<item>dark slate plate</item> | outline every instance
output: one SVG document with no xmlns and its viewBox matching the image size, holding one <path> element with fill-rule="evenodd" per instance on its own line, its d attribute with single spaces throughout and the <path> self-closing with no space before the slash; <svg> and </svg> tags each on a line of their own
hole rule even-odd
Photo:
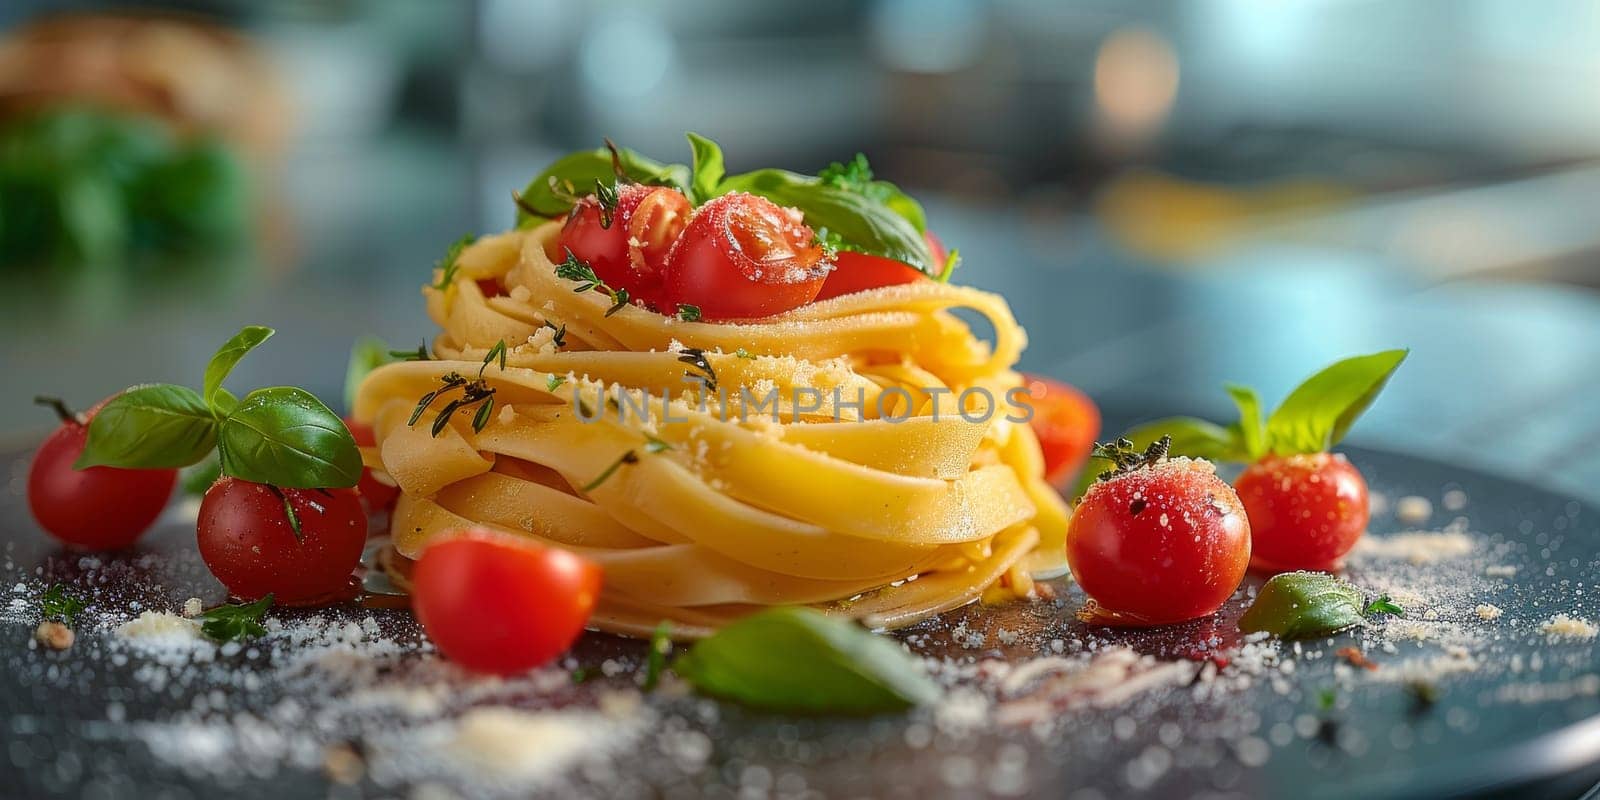
<svg viewBox="0 0 1600 800">
<path fill-rule="evenodd" d="M 684 696 L 651 696 L 663 729 L 700 729 L 711 747 L 702 765 L 684 771 L 662 756 L 663 736 L 640 738 L 635 749 L 561 787 L 559 793 L 623 796 L 732 796 L 744 792 L 798 795 L 903 797 L 1009 795 L 1078 797 L 1175 796 L 1428 797 L 1528 792 L 1575 795 L 1600 776 L 1600 683 L 1594 640 L 1552 642 L 1536 628 L 1555 613 L 1599 617 L 1600 510 L 1533 487 L 1400 455 L 1358 450 L 1351 456 L 1383 495 L 1466 499 L 1459 511 L 1437 510 L 1429 528 L 1458 517 L 1479 539 L 1472 557 L 1436 565 L 1354 562 L 1350 577 L 1365 585 L 1415 583 L 1457 631 L 1441 639 L 1390 645 L 1371 630 L 1304 647 L 1293 671 L 1270 670 L 1245 687 L 1200 701 L 1191 687 L 1152 691 L 1117 706 L 1066 711 L 1050 733 L 990 728 L 966 735 L 942 730 L 938 710 L 864 720 L 780 719 Z M 204 681 L 157 689 L 134 678 L 138 659 L 118 664 L 88 641 L 61 655 L 28 647 L 32 625 L 12 615 L 0 629 L 0 722 L 6 744 L 0 758 L 0 795 L 106 797 L 252 797 L 405 796 L 404 785 L 334 786 L 315 769 L 286 768 L 267 778 L 194 776 L 152 757 L 128 725 L 165 719 L 210 692 Z M 193 594 L 215 602 L 222 594 L 192 551 L 192 531 L 179 520 L 164 524 L 134 552 L 91 559 L 64 552 L 42 540 L 23 501 L 24 454 L 11 453 L 10 489 L 0 494 L 5 563 L 0 592 L 62 580 L 96 596 L 96 603 L 171 608 Z M 1166 658 L 1228 653 L 1241 600 L 1231 602 L 1218 617 L 1151 633 L 1106 633 L 1087 630 L 1069 614 L 1082 597 L 1063 583 L 1061 602 L 966 609 L 907 633 L 917 651 L 953 659 L 951 670 L 990 659 L 1037 657 L 1059 638 L 1065 653 L 1119 643 Z M 1471 668 L 1431 677 L 1440 699 L 1428 707 L 1406 686 L 1403 663 L 1443 656 L 1461 631 L 1470 639 Z M 590 634 L 577 647 L 577 661 L 592 669 L 607 659 L 632 666 L 644 648 L 638 643 Z M 565 689 L 553 704 L 591 704 L 599 690 L 632 685 L 627 673 Z M 239 709 L 266 709 L 285 692 L 269 682 L 251 691 L 219 694 Z M 372 611 L 387 634 L 410 641 L 419 634 L 405 611 Z M 1383 666 L 1373 673 L 1337 666 L 1336 649 L 1360 645 Z M 956 645 L 951 631 L 962 623 L 988 635 L 978 647 Z M 1493 623 L 1475 619 L 1472 602 L 1494 603 L 1506 613 Z M 1404 528 L 1391 514 L 1378 514 L 1371 529 L 1381 536 Z M 1514 577 L 1485 577 L 1487 565 L 1516 569 Z M 1000 629 L 1022 633 L 1015 643 L 1000 644 Z M 553 702 L 545 695 L 520 703 L 537 707 Z M 368 615 L 354 607 L 320 613 Z"/>
</svg>

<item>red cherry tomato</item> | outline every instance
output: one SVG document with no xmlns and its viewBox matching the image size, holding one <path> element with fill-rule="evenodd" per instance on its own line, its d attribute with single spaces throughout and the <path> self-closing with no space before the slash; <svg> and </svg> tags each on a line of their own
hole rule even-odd
<svg viewBox="0 0 1600 800">
<path fill-rule="evenodd" d="M 1060 489 L 1075 477 L 1089 456 L 1100 430 L 1101 418 L 1096 405 L 1084 394 L 1068 384 L 1041 376 L 1025 375 L 1024 380 L 1033 412 L 1030 425 L 1039 440 L 1044 455 L 1046 480 Z"/>
<path fill-rule="evenodd" d="M 572 645 L 594 610 L 603 576 L 599 565 L 568 551 L 547 547 L 508 534 L 474 529 L 427 546 L 412 571 L 414 610 L 425 631 L 445 656 L 471 670 L 499 674 L 519 673 L 547 663 Z"/>
<path fill-rule="evenodd" d="M 304 604 L 336 596 L 347 589 L 366 542 L 366 518 L 356 492 L 351 489 L 282 489 L 224 476 L 206 492 L 199 513 L 196 535 L 201 556 L 210 570 L 236 598 L 257 599 L 271 592 L 279 603 Z M 285 502 L 292 506 L 301 526 L 297 536 L 285 509 Z"/>
<path fill-rule="evenodd" d="M 1153 625 L 1179 622 L 1211 614 L 1237 589 L 1246 571 L 1250 555 L 1250 525 L 1233 488 L 1216 476 L 1209 462 L 1176 459 L 1161 461 L 1094 484 L 1075 509 L 1067 533 L 1067 558 L 1075 579 L 1094 602 L 1097 620 L 1114 624 Z"/>
<path fill-rule="evenodd" d="M 911 283 L 923 278 L 924 273 L 904 263 L 886 258 L 848 251 L 840 251 L 837 256 L 834 269 L 829 273 L 815 300 L 819 301 L 876 288 Z M 932 254 L 934 264 L 942 265 L 947 257 L 945 249 L 939 239 L 929 231 L 923 235 Z"/>
<path fill-rule="evenodd" d="M 364 467 L 356 489 L 370 512 L 390 510 L 401 492 L 398 487 L 381 482 L 374 477 L 370 468 Z M 371 427 L 345 417 L 344 421 L 358 447 L 371 447 L 376 445 L 374 432 Z"/>
<path fill-rule="evenodd" d="M 80 420 L 61 408 L 63 423 L 42 443 L 31 464 L 27 485 L 28 502 L 33 515 L 44 530 L 65 544 L 88 549 L 117 549 L 131 545 L 159 517 L 171 494 L 177 478 L 176 469 L 128 469 L 98 466 L 76 471 L 73 466 L 87 442 L 87 423 L 100 406 L 96 406 Z"/>
<path fill-rule="evenodd" d="M 1248 467 L 1234 483 L 1249 518 L 1256 566 L 1273 571 L 1333 570 L 1364 532 L 1369 518 L 1368 487 L 1359 472 L 1341 455 L 1322 453 L 1282 457 L 1270 456 Z"/>
<path fill-rule="evenodd" d="M 800 212 L 778 206 L 765 198 L 742 193 L 732 193 L 715 198 L 701 207 L 680 236 L 669 257 L 665 285 L 668 302 L 697 306 L 706 320 L 750 319 L 769 316 L 805 305 L 816 297 L 830 269 L 823 248 L 816 243 L 814 231 L 802 222 Z"/>
<path fill-rule="evenodd" d="M 592 195 L 581 200 L 569 215 L 560 236 L 560 245 L 588 264 L 612 288 L 627 289 L 634 298 L 654 300 L 658 297 L 668 253 L 691 217 L 693 209 L 685 196 L 675 189 L 634 184 L 621 184 L 618 188 L 618 199 L 607 226 L 600 202 Z"/>
</svg>

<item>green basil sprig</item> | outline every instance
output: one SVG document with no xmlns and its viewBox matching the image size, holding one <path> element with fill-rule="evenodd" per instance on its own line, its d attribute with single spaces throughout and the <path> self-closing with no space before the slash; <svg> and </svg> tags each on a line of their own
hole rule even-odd
<svg viewBox="0 0 1600 800">
<path fill-rule="evenodd" d="M 718 196 L 738 191 L 762 196 L 780 205 L 799 209 L 812 229 L 826 229 L 843 249 L 889 258 L 908 264 L 932 277 L 947 278 L 955 259 L 935 263 L 923 235 L 927 225 L 922 207 L 892 183 L 874 179 L 864 156 L 859 154 L 850 163 L 829 165 L 818 177 L 776 169 L 766 169 L 726 176 L 723 152 L 714 141 L 694 133 L 688 134 L 694 164 L 660 164 L 625 148 L 584 151 L 564 157 L 536 176 L 519 196 L 519 225 L 525 227 L 535 223 L 534 214 L 553 217 L 571 210 L 574 194 L 583 194 L 597 182 L 615 181 L 619 167 L 623 178 L 641 183 L 667 185 L 681 190 L 696 207 Z"/>
<path fill-rule="evenodd" d="M 1165 435 L 1172 436 L 1171 454 L 1226 462 L 1253 463 L 1268 454 L 1285 455 L 1325 452 L 1342 440 L 1355 420 L 1370 406 L 1410 351 L 1402 348 L 1343 359 L 1323 369 L 1298 385 L 1270 415 L 1263 418 L 1263 405 L 1254 389 L 1234 384 L 1224 386 L 1241 415 L 1227 427 L 1193 417 L 1168 417 L 1135 427 L 1122 435 L 1141 449 Z M 1104 467 L 1094 462 L 1086 466 L 1075 496 L 1081 495 Z"/>
<path fill-rule="evenodd" d="M 1294 639 L 1323 637 L 1357 625 L 1366 617 L 1376 613 L 1404 614 L 1404 610 L 1385 595 L 1369 603 L 1360 589 L 1327 573 L 1303 571 L 1275 575 L 1262 586 L 1255 600 L 1239 621 L 1240 630 L 1247 633 L 1264 631 L 1281 638 Z"/>
<path fill-rule="evenodd" d="M 807 608 L 783 607 L 757 613 L 734 623 L 698 643 L 674 662 L 673 670 L 700 691 L 768 711 L 798 713 L 867 714 L 901 710 L 936 699 L 941 692 L 896 641 L 873 634 L 853 624 Z"/>
<path fill-rule="evenodd" d="M 331 488 L 352 486 L 359 480 L 362 465 L 359 451 L 341 419 L 311 393 L 292 387 L 259 388 L 239 400 L 221 385 L 243 356 L 274 334 L 271 328 L 247 326 L 220 347 L 206 368 L 202 392 L 171 384 L 135 386 L 110 400 L 90 422 L 86 447 L 74 467 L 179 468 L 203 462 L 216 448 L 222 474 L 281 487 L 298 488 Z"/>
</svg>

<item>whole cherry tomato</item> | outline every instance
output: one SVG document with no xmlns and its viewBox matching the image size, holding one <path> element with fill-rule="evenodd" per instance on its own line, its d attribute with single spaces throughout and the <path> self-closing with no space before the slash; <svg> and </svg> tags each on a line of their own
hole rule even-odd
<svg viewBox="0 0 1600 800">
<path fill-rule="evenodd" d="M 333 597 L 346 590 L 364 549 L 367 527 L 359 496 L 354 489 L 302 489 L 280 488 L 223 476 L 204 494 L 196 530 L 199 551 L 209 570 L 237 597 L 253 601 L 271 592 L 279 603 L 304 604 Z"/>
<path fill-rule="evenodd" d="M 1096 620 L 1113 624 L 1152 625 L 1180 622 L 1211 614 L 1237 589 L 1247 569 L 1251 551 L 1249 522 L 1234 490 L 1217 476 L 1209 461 L 1160 458 L 1093 484 L 1074 511 L 1067 533 L 1067 558 L 1075 579 L 1093 601 Z"/>
<path fill-rule="evenodd" d="M 130 545 L 157 520 L 169 499 L 178 476 L 176 469 L 131 469 L 97 466 L 80 470 L 72 468 L 87 442 L 88 423 L 104 401 L 83 415 L 73 415 L 59 401 L 44 400 L 55 408 L 63 423 L 43 442 L 33 459 L 28 476 L 27 493 L 31 513 L 45 531 L 65 544 L 88 549 L 116 549 Z"/>
<path fill-rule="evenodd" d="M 1359 471 L 1340 454 L 1318 453 L 1286 456 L 1269 456 L 1245 469 L 1234 485 L 1249 518 L 1255 566 L 1272 571 L 1334 570 L 1364 532 L 1369 518 L 1369 490 Z"/>
<path fill-rule="evenodd" d="M 426 633 L 445 656 L 471 670 L 499 674 L 519 673 L 547 663 L 572 645 L 588 620 L 599 596 L 603 576 L 598 565 L 573 553 L 503 533 L 474 529 L 426 546 L 412 571 L 414 610 Z"/>
<path fill-rule="evenodd" d="M 668 257 L 665 291 L 668 303 L 696 306 L 706 320 L 750 319 L 774 315 L 810 303 L 817 295 L 831 267 L 824 250 L 797 210 L 783 208 L 760 196 L 733 192 L 716 198 L 699 208 Z"/>
</svg>

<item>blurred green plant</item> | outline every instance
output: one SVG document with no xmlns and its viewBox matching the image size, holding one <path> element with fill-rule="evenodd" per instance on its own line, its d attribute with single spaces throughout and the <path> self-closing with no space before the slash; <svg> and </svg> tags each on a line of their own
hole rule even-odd
<svg viewBox="0 0 1600 800">
<path fill-rule="evenodd" d="M 249 180 L 243 164 L 226 144 L 212 139 L 181 139 L 158 121 L 91 109 L 57 109 L 0 123 L 0 269 L 45 262 L 107 264 L 147 252 L 182 252 L 238 242 L 248 232 L 251 218 Z"/>
</svg>

